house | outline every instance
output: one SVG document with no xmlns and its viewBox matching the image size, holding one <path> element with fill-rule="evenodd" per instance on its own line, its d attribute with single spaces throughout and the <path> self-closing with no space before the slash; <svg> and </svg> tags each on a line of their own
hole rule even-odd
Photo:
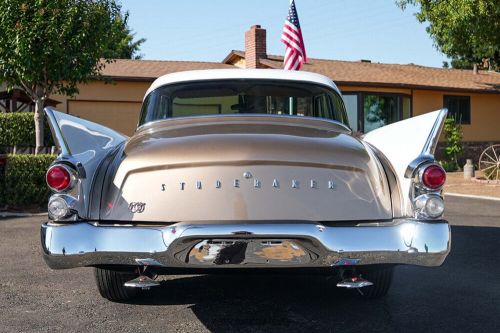
<svg viewBox="0 0 500 333">
<path fill-rule="evenodd" d="M 345 61 L 322 59 L 309 59 L 302 70 L 320 73 L 334 79 L 343 94 L 351 126 L 355 130 L 367 132 L 381 126 L 403 119 L 446 107 L 463 125 L 463 139 L 466 143 L 468 156 L 477 156 L 483 148 L 493 143 L 500 143 L 500 73 L 483 71 L 462 70 L 426 67 L 412 64 L 407 65 L 374 63 L 368 60 L 352 61 Z M 96 81 L 79 86 L 80 93 L 72 99 L 61 96 L 52 96 L 55 100 L 63 102 L 57 107 L 62 111 L 103 124 L 129 135 L 134 131 L 138 120 L 142 99 L 151 82 L 161 75 L 179 71 L 218 68 L 282 68 L 282 56 L 268 55 L 266 48 L 266 30 L 257 25 L 251 27 L 245 34 L 245 51 L 232 50 L 221 63 L 209 62 L 130 60 L 118 60 L 106 66 L 102 74 L 112 80 L 112 84 Z"/>
</svg>

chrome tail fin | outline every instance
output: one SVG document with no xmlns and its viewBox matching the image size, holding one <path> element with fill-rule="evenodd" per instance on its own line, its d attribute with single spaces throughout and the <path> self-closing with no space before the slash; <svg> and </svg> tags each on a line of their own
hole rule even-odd
<svg viewBox="0 0 500 333">
<path fill-rule="evenodd" d="M 428 113 L 401 121 L 379 128 L 364 135 L 362 139 L 377 148 L 391 163 L 397 175 L 401 190 L 404 209 L 408 216 L 412 214 L 412 205 L 410 196 L 411 186 L 411 169 L 418 167 L 421 163 L 434 159 L 434 154 L 447 114 L 447 109 L 440 110 Z"/>
<path fill-rule="evenodd" d="M 113 130 L 101 125 L 73 116 L 55 110 L 51 108 L 46 108 L 45 111 L 53 136 L 59 148 L 60 154 L 54 163 L 60 163 L 70 165 L 73 169 L 77 171 L 78 185 L 75 190 L 75 193 L 67 193 L 59 194 L 68 204 L 70 210 L 76 212 L 79 217 L 89 217 L 89 195 L 94 177 L 99 165 L 108 154 L 125 141 L 127 137 Z"/>
</svg>

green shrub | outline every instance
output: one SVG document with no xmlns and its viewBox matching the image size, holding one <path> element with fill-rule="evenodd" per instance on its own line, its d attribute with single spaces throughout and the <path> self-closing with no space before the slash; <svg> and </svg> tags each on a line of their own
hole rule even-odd
<svg viewBox="0 0 500 333">
<path fill-rule="evenodd" d="M 35 146 L 35 133 L 34 114 L 29 112 L 13 112 L 11 113 L 0 113 L 0 146 L 10 146 L 31 147 Z M 45 139 L 45 146 L 53 146 L 54 143 L 47 121 L 45 121 L 44 135 Z"/>
<path fill-rule="evenodd" d="M 462 129 L 460 124 L 452 117 L 448 117 L 445 121 L 444 127 L 443 129 L 445 138 L 444 153 L 444 160 L 440 162 L 444 169 L 451 172 L 460 170 L 460 166 L 458 160 L 461 155 L 463 149 L 461 141 L 462 139 Z"/>
<path fill-rule="evenodd" d="M 0 164 L 0 210 L 5 204 L 5 203 L 3 199 L 4 197 L 5 186 L 5 182 L 4 173 L 5 169 L 4 165 L 1 165 L 4 163 Z M 2 157 L 2 161 L 6 155 L 3 155 L 1 151 L 0 152 L 0 157 Z"/>
<path fill-rule="evenodd" d="M 4 187 L 0 194 L 0 206 L 6 205 L 11 208 L 32 208 L 37 207 L 41 208 L 46 206 L 50 191 L 47 186 L 45 180 L 45 173 L 49 166 L 55 158 L 55 155 L 42 154 L 38 155 L 9 155 L 7 159 L 7 165 L 5 169 L 3 183 Z"/>
</svg>

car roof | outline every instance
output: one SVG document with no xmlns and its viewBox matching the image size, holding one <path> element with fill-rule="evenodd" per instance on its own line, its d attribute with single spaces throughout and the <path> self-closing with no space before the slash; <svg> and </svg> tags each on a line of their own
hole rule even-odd
<svg viewBox="0 0 500 333">
<path fill-rule="evenodd" d="M 339 90 L 333 81 L 329 77 L 316 73 L 301 71 L 288 71 L 277 69 L 209 69 L 207 70 L 201 70 L 178 72 L 173 73 L 162 76 L 155 80 L 147 91 L 145 97 L 152 91 L 159 87 L 170 84 L 176 83 L 209 80 L 240 79 L 260 79 L 283 80 L 307 82 L 324 85 L 331 88 L 340 94 Z"/>
</svg>

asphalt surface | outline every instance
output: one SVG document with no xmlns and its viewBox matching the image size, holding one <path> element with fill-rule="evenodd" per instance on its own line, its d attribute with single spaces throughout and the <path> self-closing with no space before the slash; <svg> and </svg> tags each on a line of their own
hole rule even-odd
<svg viewBox="0 0 500 333">
<path fill-rule="evenodd" d="M 37 217 L 0 220 L 0 332 L 79 332 L 83 331 L 132 332 L 316 332 L 500 332 L 500 202 L 454 198 L 448 198 L 447 217 L 452 224 L 452 252 L 441 268 L 426 268 L 403 266 L 397 267 L 389 295 L 382 300 L 368 301 L 358 298 L 354 292 L 328 287 L 322 277 L 292 276 L 205 276 L 171 276 L 166 278 L 161 287 L 151 290 L 132 304 L 113 303 L 101 298 L 95 287 L 92 268 L 54 271 L 48 268 L 40 255 L 39 225 L 45 218 Z"/>
</svg>

